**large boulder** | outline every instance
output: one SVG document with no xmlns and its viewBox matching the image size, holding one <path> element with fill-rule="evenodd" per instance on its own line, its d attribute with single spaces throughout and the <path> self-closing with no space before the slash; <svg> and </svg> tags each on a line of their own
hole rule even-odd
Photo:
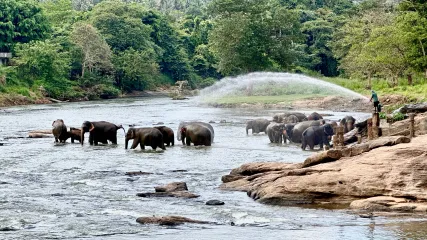
<svg viewBox="0 0 427 240">
<path fill-rule="evenodd" d="M 427 202 L 427 150 L 425 146 L 427 134 L 413 139 L 411 143 L 388 146 L 393 142 L 389 138 L 364 144 L 366 152 L 362 151 L 360 155 L 342 158 L 333 162 L 328 162 L 302 168 L 302 164 L 270 163 L 252 163 L 244 165 L 231 171 L 231 175 L 239 175 L 243 177 L 234 181 L 221 184 L 221 189 L 246 191 L 250 197 L 263 203 L 283 205 L 312 204 L 349 204 L 356 200 L 380 196 L 402 198 L 406 201 L 422 203 Z M 406 138 L 396 138 L 394 142 L 407 142 Z M 380 141 L 386 146 L 382 147 L 377 146 Z M 390 207 L 391 210 L 397 210 Z"/>
</svg>

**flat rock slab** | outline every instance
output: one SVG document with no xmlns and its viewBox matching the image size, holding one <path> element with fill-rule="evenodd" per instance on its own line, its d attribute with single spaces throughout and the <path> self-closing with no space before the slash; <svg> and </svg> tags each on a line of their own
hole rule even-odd
<svg viewBox="0 0 427 240">
<path fill-rule="evenodd" d="M 184 191 L 188 191 L 188 190 L 187 186 L 185 182 L 174 182 L 167 184 L 167 185 L 155 187 L 155 191 L 158 192 L 171 192 Z"/>
<path fill-rule="evenodd" d="M 175 192 L 157 192 L 151 193 L 153 192 L 142 193 L 138 193 L 137 196 L 142 197 L 148 198 L 151 197 L 167 197 L 186 198 L 195 198 L 199 197 L 199 195 L 191 193 L 187 191 L 177 191 Z"/>
<path fill-rule="evenodd" d="M 186 223 L 204 224 L 208 224 L 211 222 L 195 220 L 189 218 L 178 216 L 166 216 L 162 217 L 140 217 L 135 221 L 141 224 L 155 224 L 167 226 L 173 226 L 180 225 Z"/>
</svg>

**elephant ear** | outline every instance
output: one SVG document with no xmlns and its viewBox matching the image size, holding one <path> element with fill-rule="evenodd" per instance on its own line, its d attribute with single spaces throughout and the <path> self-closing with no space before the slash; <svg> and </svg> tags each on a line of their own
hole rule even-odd
<svg viewBox="0 0 427 240">
<path fill-rule="evenodd" d="M 52 126 L 54 126 L 55 122 L 56 121 L 53 121 Z"/>
<path fill-rule="evenodd" d="M 324 133 L 329 136 L 330 136 L 334 135 L 332 126 L 329 124 L 325 124 L 324 127 Z"/>
<path fill-rule="evenodd" d="M 90 125 L 89 132 L 93 131 L 95 128 L 93 124 L 91 122 Z"/>
</svg>

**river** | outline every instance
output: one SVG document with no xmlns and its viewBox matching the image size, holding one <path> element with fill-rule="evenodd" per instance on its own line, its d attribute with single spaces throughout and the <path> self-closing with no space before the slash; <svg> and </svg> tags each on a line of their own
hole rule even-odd
<svg viewBox="0 0 427 240">
<path fill-rule="evenodd" d="M 425 239 L 427 235 L 427 219 L 420 217 L 378 217 L 371 219 L 361 218 L 347 210 L 336 210 L 270 206 L 256 203 L 243 192 L 220 191 L 221 177 L 243 163 L 261 161 L 301 162 L 312 152 L 302 152 L 297 145 L 271 145 L 266 135 L 253 136 L 245 134 L 245 121 L 257 117 L 271 118 L 276 110 L 222 109 L 198 106 L 194 101 L 173 101 L 167 98 L 136 98 L 103 101 L 15 107 L 0 110 L 0 142 L 5 143 L 0 148 L 0 229 L 8 228 L 13 231 L 0 231 L 0 239 L 247 239 Z M 163 151 L 124 150 L 124 131 L 118 130 L 119 145 L 94 146 L 75 144 L 55 144 L 53 138 L 33 139 L 24 138 L 30 130 L 50 129 L 52 122 L 60 117 L 69 126 L 79 127 L 84 120 L 103 120 L 123 125 L 126 129 L 132 124 L 139 126 L 150 126 L 161 121 L 176 131 L 179 122 L 186 120 L 215 121 L 215 141 L 212 147 L 187 147 L 176 141 L 175 146 Z M 190 191 L 201 196 L 195 199 L 161 198 L 140 198 L 135 195 L 140 192 L 153 192 L 155 186 L 166 184 L 174 181 L 185 181 Z M 146 226 L 136 223 L 136 217 L 176 215 L 218 223 L 210 225 L 183 225 L 175 227 Z M 205 201 L 216 199 L 226 202 L 224 206 L 206 206 Z M 154 174 L 129 177 L 124 174 L 129 171 L 144 171 Z M 337 120 L 349 113 L 333 113 L 332 119 Z M 358 119 L 367 118 L 365 113 L 353 113 Z M 227 123 L 218 123 L 224 119 Z"/>
</svg>

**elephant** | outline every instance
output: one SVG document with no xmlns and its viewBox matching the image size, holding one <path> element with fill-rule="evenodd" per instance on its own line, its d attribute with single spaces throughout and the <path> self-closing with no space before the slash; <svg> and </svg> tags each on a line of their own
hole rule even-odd
<svg viewBox="0 0 427 240">
<path fill-rule="evenodd" d="M 159 130 L 162 133 L 163 137 L 164 144 L 166 144 L 166 146 L 174 146 L 174 133 L 172 129 L 168 127 L 164 126 L 156 126 L 158 127 L 153 127 Z"/>
<path fill-rule="evenodd" d="M 269 138 L 271 143 L 282 143 L 282 139 L 286 144 L 286 139 L 284 135 L 284 130 L 286 129 L 286 125 L 283 123 L 277 123 L 273 122 L 269 124 L 267 128 L 267 134 Z"/>
<path fill-rule="evenodd" d="M 323 145 L 330 147 L 329 141 L 329 137 L 333 135 L 334 135 L 333 129 L 331 125 L 327 123 L 321 126 L 312 126 L 308 128 L 303 132 L 302 137 L 302 144 L 301 149 L 305 150 L 307 145 L 309 146 L 311 150 L 313 150 L 315 145 L 320 145 L 320 149 L 323 149 Z"/>
<path fill-rule="evenodd" d="M 181 128 L 180 133 L 181 131 L 182 144 L 185 145 L 190 146 L 192 141 L 195 147 L 196 146 L 203 145 L 207 146 L 211 146 L 212 140 L 212 132 L 206 127 L 200 124 L 189 124 Z"/>
<path fill-rule="evenodd" d="M 290 112 L 286 113 L 280 113 L 273 116 L 273 121 L 279 123 L 281 123 L 285 121 L 288 116 L 294 115 L 298 120 L 298 122 L 306 121 L 307 119 L 306 115 L 302 113 L 296 112 Z"/>
<path fill-rule="evenodd" d="M 81 142 L 82 146 L 84 142 L 84 134 L 89 131 L 89 141 L 90 145 L 98 145 L 98 141 L 104 144 L 108 144 L 108 140 L 112 142 L 112 144 L 117 144 L 117 130 L 121 128 L 124 132 L 125 130 L 122 125 L 117 126 L 115 124 L 103 121 L 95 122 L 86 121 L 82 124 L 81 131 Z"/>
<path fill-rule="evenodd" d="M 164 150 L 166 150 L 163 139 L 164 137 L 160 130 L 156 128 L 150 128 L 146 127 L 148 128 L 129 128 L 126 134 L 125 141 L 125 149 L 129 148 L 128 147 L 128 141 L 133 138 L 133 143 L 131 147 L 131 149 L 135 149 L 138 145 L 139 144 L 141 148 L 141 149 L 145 150 L 145 146 L 151 146 L 153 150 L 156 150 L 157 148 L 158 147 Z"/>
<path fill-rule="evenodd" d="M 307 118 L 309 121 L 318 120 L 324 119 L 323 118 L 319 113 L 315 112 L 311 113 Z"/>
<path fill-rule="evenodd" d="M 283 121 L 283 122 L 287 124 L 290 123 L 296 123 L 300 122 L 298 118 L 299 117 L 297 117 L 294 115 L 290 115 L 286 117 Z"/>
<path fill-rule="evenodd" d="M 53 120 L 52 127 L 53 127 L 52 132 L 55 138 L 55 142 L 66 143 L 64 142 L 68 139 L 67 128 L 62 119 L 58 119 L 54 121 Z"/>
<path fill-rule="evenodd" d="M 181 129 L 187 125 L 192 124 L 198 124 L 203 126 L 207 128 L 211 131 L 211 143 L 215 142 L 214 141 L 214 130 L 211 124 L 203 122 L 193 121 L 189 121 L 191 122 L 181 122 L 178 127 L 177 136 L 177 140 L 179 141 L 183 140 L 181 138 Z"/>
<path fill-rule="evenodd" d="M 306 129 L 312 126 L 320 126 L 322 122 L 318 121 L 304 121 L 296 124 L 286 124 L 285 127 L 286 132 L 286 136 L 288 139 L 290 141 L 294 143 L 301 143 L 302 139 L 301 141 L 302 134 Z"/>
<path fill-rule="evenodd" d="M 68 136 L 67 138 L 71 138 L 71 143 L 74 143 L 74 140 L 78 140 L 80 143 L 85 140 L 83 139 L 81 139 L 81 129 L 77 129 L 77 128 L 70 127 L 70 130 L 67 132 Z"/>
<path fill-rule="evenodd" d="M 356 119 L 351 116 L 345 116 L 344 118 L 340 120 L 340 126 L 343 126 L 344 128 L 344 133 L 346 133 L 354 129 L 355 127 L 355 125 Z"/>
<path fill-rule="evenodd" d="M 246 133 L 248 136 L 248 130 L 251 129 L 252 129 L 252 134 L 257 134 L 261 132 L 267 133 L 266 132 L 267 127 L 270 123 L 270 121 L 266 119 L 258 118 L 260 119 L 251 120 L 246 123 Z"/>
</svg>

